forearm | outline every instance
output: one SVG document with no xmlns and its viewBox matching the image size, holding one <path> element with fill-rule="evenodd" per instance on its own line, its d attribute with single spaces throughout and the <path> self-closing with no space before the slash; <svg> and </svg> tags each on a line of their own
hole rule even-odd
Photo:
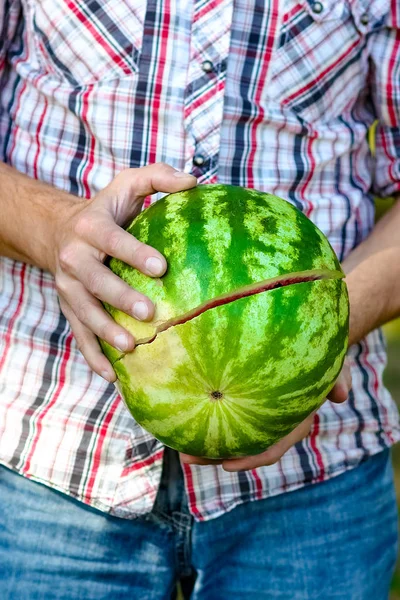
<svg viewBox="0 0 400 600">
<path fill-rule="evenodd" d="M 350 302 L 350 330 L 349 345 L 356 343 L 375 328 L 395 318 L 400 316 L 400 202 L 397 202 L 393 207 L 378 223 L 369 237 L 352 252 L 343 263 L 343 267 L 347 275 L 346 280 L 348 286 Z"/>
<path fill-rule="evenodd" d="M 0 162 L 0 255 L 16 259 L 39 267 L 46 270 L 52 270 L 52 248 L 54 240 L 54 223 L 62 217 L 63 209 L 81 200 L 69 194 L 23 175 L 16 170 Z"/>
</svg>

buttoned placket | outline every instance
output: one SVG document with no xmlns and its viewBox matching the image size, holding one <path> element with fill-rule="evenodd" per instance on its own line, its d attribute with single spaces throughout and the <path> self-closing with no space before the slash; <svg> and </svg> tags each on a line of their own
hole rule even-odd
<svg viewBox="0 0 400 600">
<path fill-rule="evenodd" d="M 212 5 L 208 6 L 201 2 L 195 2 L 192 22 L 190 48 L 190 62 L 188 68 L 188 81 L 186 89 L 184 113 L 185 141 L 185 170 L 195 175 L 199 181 L 209 183 L 217 180 L 218 161 L 221 129 L 222 125 L 227 62 L 229 52 L 233 9 L 233 0 L 227 0 L 216 7 Z"/>
</svg>

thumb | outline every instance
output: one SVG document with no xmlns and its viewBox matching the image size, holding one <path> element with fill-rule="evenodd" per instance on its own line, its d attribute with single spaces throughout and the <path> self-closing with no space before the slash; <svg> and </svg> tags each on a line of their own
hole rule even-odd
<svg viewBox="0 0 400 600">
<path fill-rule="evenodd" d="M 107 202 L 112 199 L 112 208 L 115 220 L 119 224 L 123 224 L 128 219 L 138 214 L 145 197 L 158 192 L 164 192 L 169 193 L 181 191 L 192 188 L 198 183 L 194 176 L 184 172 L 178 171 L 171 166 L 164 163 L 156 163 L 141 168 L 133 169 L 127 169 L 118 174 L 114 179 L 102 192 L 103 199 Z"/>
</svg>

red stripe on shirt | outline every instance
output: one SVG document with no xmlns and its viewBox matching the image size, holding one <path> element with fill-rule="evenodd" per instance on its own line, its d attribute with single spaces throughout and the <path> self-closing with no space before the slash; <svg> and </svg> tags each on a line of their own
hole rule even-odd
<svg viewBox="0 0 400 600">
<path fill-rule="evenodd" d="M 224 90 L 225 84 L 224 78 L 218 81 L 217 85 L 207 89 L 204 93 L 199 96 L 192 102 L 186 106 L 184 113 L 184 118 L 187 119 L 195 110 L 200 108 L 211 99 L 222 91 Z"/>
<path fill-rule="evenodd" d="M 268 28 L 268 32 L 265 50 L 262 55 L 262 66 L 257 86 L 255 92 L 255 97 L 254 101 L 257 108 L 258 113 L 253 122 L 251 128 L 251 148 L 248 159 L 247 178 L 247 186 L 251 188 L 254 187 L 254 177 L 253 175 L 254 161 L 257 150 L 257 129 L 264 119 L 264 110 L 261 103 L 262 93 L 266 82 L 267 74 L 271 59 L 273 49 L 276 39 L 276 33 L 279 21 L 279 0 L 274 0 L 270 10 L 271 14 L 270 18 L 271 22 Z"/>
<path fill-rule="evenodd" d="M 197 500 L 196 493 L 194 487 L 193 477 L 192 473 L 191 466 L 187 464 L 182 465 L 185 477 L 186 483 L 186 489 L 188 496 L 188 502 L 192 513 L 197 519 L 202 520 L 202 515 L 199 511 L 197 507 Z"/>
<path fill-rule="evenodd" d="M 115 51 L 105 38 L 103 34 L 96 29 L 90 20 L 83 12 L 79 10 L 79 6 L 76 1 L 73 2 L 69 0 L 67 2 L 68 7 L 84 26 L 88 29 L 95 39 L 107 53 L 115 64 L 121 68 L 125 74 L 130 74 L 131 70 L 130 66 L 126 64 L 122 57 Z"/>
<path fill-rule="evenodd" d="M 86 199 L 89 199 L 91 195 L 90 187 L 88 182 L 88 178 L 94 164 L 94 153 L 96 141 L 96 136 L 90 131 L 90 127 L 88 117 L 89 101 L 90 95 L 93 89 L 93 86 L 88 86 L 87 90 L 82 94 L 82 120 L 89 131 L 90 136 L 90 146 L 87 157 L 87 162 L 82 174 L 82 182 L 84 190 L 84 195 Z"/>
<path fill-rule="evenodd" d="M 138 461 L 126 467 L 122 471 L 122 477 L 126 476 L 133 472 L 146 468 L 152 465 L 163 458 L 164 451 L 165 450 L 161 449 L 154 454 L 147 457 L 146 459 Z"/>
<path fill-rule="evenodd" d="M 310 200 L 306 195 L 306 190 L 314 175 L 316 162 L 313 153 L 312 148 L 314 140 L 316 139 L 318 134 L 315 130 L 314 132 L 310 133 L 307 139 L 306 148 L 306 155 L 308 159 L 308 164 L 307 175 L 303 185 L 302 186 L 300 191 L 300 195 L 305 206 L 307 207 L 305 211 L 306 216 L 309 218 L 313 210 L 313 204 Z"/>
<path fill-rule="evenodd" d="M 93 458 L 91 462 L 90 478 L 85 488 L 84 496 L 87 502 L 90 502 L 92 498 L 93 489 L 96 478 L 101 462 L 101 456 L 104 443 L 107 438 L 108 430 L 111 422 L 115 414 L 115 410 L 120 402 L 120 397 L 117 396 L 107 411 L 99 429 L 97 435 L 97 442 L 94 450 L 93 451 Z"/>
<path fill-rule="evenodd" d="M 313 78 L 309 83 L 299 90 L 298 90 L 283 100 L 282 104 L 286 106 L 291 103 L 291 101 L 302 96 L 306 92 L 313 87 L 320 81 L 328 74 L 360 44 L 360 39 L 357 39 L 345 52 L 338 57 L 338 59 L 331 64 L 325 69 L 323 70 L 317 78 Z"/>
<path fill-rule="evenodd" d="M 286 25 L 292 18 L 294 16 L 300 12 L 301 12 L 305 9 L 304 8 L 301 4 L 298 4 L 292 8 L 289 12 L 284 14 L 283 23 L 284 24 Z"/>
<path fill-rule="evenodd" d="M 38 179 L 38 163 L 40 152 L 41 147 L 40 140 L 40 136 L 43 125 L 44 120 L 48 105 L 47 99 L 44 99 L 44 104 L 42 112 L 38 122 L 36 134 L 35 136 L 37 148 L 35 154 L 33 162 L 33 175 L 35 179 Z"/>
<path fill-rule="evenodd" d="M 154 93 L 151 106 L 152 121 L 149 154 L 149 161 L 151 164 L 157 161 L 157 151 L 158 128 L 160 104 L 160 100 L 164 83 L 163 79 L 165 67 L 167 60 L 167 48 L 169 36 L 170 18 L 170 0 L 165 0 L 161 33 L 161 45 L 158 57 L 158 68 L 155 77 Z M 160 45 L 160 38 L 157 38 L 157 44 Z"/>
<path fill-rule="evenodd" d="M 253 475 L 256 491 L 256 495 L 257 499 L 261 499 L 263 495 L 263 485 L 261 480 L 258 474 L 256 469 L 252 469 L 251 471 L 252 477 Z"/>
<path fill-rule="evenodd" d="M 201 9 L 194 13 L 193 22 L 195 23 L 199 21 L 201 19 L 208 13 L 218 8 L 225 0 L 212 0 L 204 3 L 204 5 Z"/>
<path fill-rule="evenodd" d="M 35 452 L 38 441 L 39 440 L 42 428 L 42 423 L 48 412 L 56 403 L 60 395 L 64 388 L 66 379 L 66 370 L 71 352 L 71 343 L 74 336 L 70 332 L 66 338 L 64 350 L 61 356 L 61 363 L 59 371 L 59 377 L 56 379 L 57 385 L 55 392 L 47 406 L 41 410 L 36 421 L 36 431 L 27 457 L 23 468 L 24 474 L 29 474 L 31 462 L 33 456 Z"/>
</svg>

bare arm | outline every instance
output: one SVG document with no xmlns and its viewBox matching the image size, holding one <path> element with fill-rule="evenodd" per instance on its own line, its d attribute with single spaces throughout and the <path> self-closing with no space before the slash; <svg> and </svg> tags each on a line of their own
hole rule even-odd
<svg viewBox="0 0 400 600">
<path fill-rule="evenodd" d="M 147 297 L 134 290 L 104 266 L 103 261 L 108 254 L 120 259 L 149 276 L 160 276 L 165 272 L 167 265 L 164 257 L 155 249 L 140 242 L 121 228 L 125 223 L 139 213 L 145 197 L 157 191 L 172 192 L 193 187 L 197 182 L 193 176 L 181 173 L 166 164 L 157 164 L 139 169 L 129 169 L 120 173 L 111 184 L 91 200 L 83 200 L 25 176 L 0 162 L 0 254 L 34 265 L 51 272 L 54 276 L 62 310 L 69 321 L 78 345 L 89 365 L 107 380 L 115 381 L 115 374 L 111 365 L 101 352 L 96 335 L 123 351 L 133 350 L 135 343 L 132 335 L 112 320 L 100 304 L 102 300 L 141 320 L 150 320 L 154 314 L 154 305 Z"/>
<path fill-rule="evenodd" d="M 400 203 L 399 201 L 387 212 L 377 224 L 370 236 L 349 255 L 342 264 L 347 275 L 346 280 L 348 286 L 350 301 L 350 330 L 349 345 L 356 343 L 375 328 L 395 318 L 400 316 Z"/>
<path fill-rule="evenodd" d="M 30 178 L 20 173 L 16 170 L 0 162 L 0 255 L 5 256 L 28 263 L 49 271 L 54 271 L 53 261 L 51 249 L 54 245 L 52 237 L 56 224 L 69 209 L 73 209 L 81 200 L 62 191 Z"/>
</svg>

